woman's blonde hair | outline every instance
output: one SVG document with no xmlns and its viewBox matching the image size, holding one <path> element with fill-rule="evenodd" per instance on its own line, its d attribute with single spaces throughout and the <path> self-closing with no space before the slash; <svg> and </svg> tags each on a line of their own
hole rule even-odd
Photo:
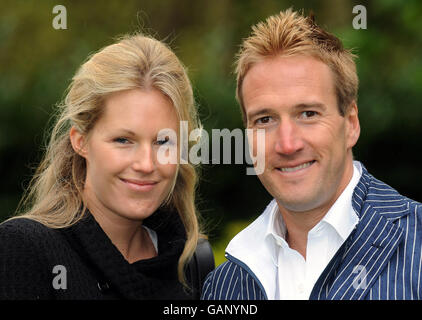
<svg viewBox="0 0 422 320">
<path fill-rule="evenodd" d="M 86 171 L 85 159 L 73 150 L 69 135 L 70 128 L 74 126 L 81 133 L 87 135 L 101 116 L 105 98 L 112 93 L 136 88 L 145 89 L 153 88 L 159 90 L 170 99 L 177 112 L 180 121 L 187 121 L 189 132 L 200 125 L 193 96 L 193 90 L 184 67 L 177 57 L 167 45 L 151 37 L 140 34 L 122 36 L 117 43 L 110 45 L 91 55 L 75 74 L 63 102 L 58 105 L 58 113 L 45 154 L 18 208 L 19 215 L 13 218 L 25 217 L 35 220 L 51 228 L 62 228 L 70 226 L 80 220 L 85 213 L 86 207 L 82 200 Z M 196 247 L 199 234 L 199 226 L 197 212 L 195 205 L 195 194 L 198 177 L 196 167 L 189 163 L 179 165 L 173 189 L 167 202 L 177 210 L 184 225 L 187 238 L 183 252 L 179 259 L 178 270 L 179 280 L 186 286 L 184 270 Z"/>
<path fill-rule="evenodd" d="M 356 57 L 351 51 L 344 48 L 340 39 L 324 30 L 315 23 L 313 17 L 306 17 L 290 9 L 269 17 L 265 21 L 253 26 L 251 35 L 243 41 L 237 56 L 236 66 L 237 84 L 236 97 L 240 105 L 244 122 L 247 123 L 242 95 L 242 86 L 244 78 L 252 66 L 267 57 L 277 56 L 310 55 L 324 62 L 333 71 L 335 90 L 340 114 L 345 115 L 352 101 L 357 101 L 358 80 L 354 58 Z"/>
</svg>

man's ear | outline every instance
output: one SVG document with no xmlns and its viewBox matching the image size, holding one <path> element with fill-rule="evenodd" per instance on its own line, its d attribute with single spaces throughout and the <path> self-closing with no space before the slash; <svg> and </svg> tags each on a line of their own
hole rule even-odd
<svg viewBox="0 0 422 320">
<path fill-rule="evenodd" d="M 349 108 L 345 116 L 346 120 L 347 132 L 347 146 L 348 148 L 352 148 L 357 142 L 360 135 L 360 124 L 358 116 L 358 108 L 355 101 L 353 101 L 349 107 Z"/>
<path fill-rule="evenodd" d="M 73 148 L 76 153 L 85 158 L 87 153 L 85 143 L 85 136 L 73 126 L 72 126 L 69 133 L 71 143 Z"/>
</svg>

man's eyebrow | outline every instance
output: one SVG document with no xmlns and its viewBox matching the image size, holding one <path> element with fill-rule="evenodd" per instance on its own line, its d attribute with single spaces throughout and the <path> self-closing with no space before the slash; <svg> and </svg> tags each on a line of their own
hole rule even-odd
<svg viewBox="0 0 422 320">
<path fill-rule="evenodd" d="M 248 119 L 252 118 L 265 114 L 270 114 L 275 112 L 270 108 L 264 108 L 262 109 L 254 110 L 246 114 Z"/>
<path fill-rule="evenodd" d="M 294 108 L 298 109 L 302 109 L 313 108 L 321 109 L 325 110 L 326 108 L 325 104 L 318 102 L 313 102 L 309 103 L 301 103 L 294 106 Z"/>
<path fill-rule="evenodd" d="M 311 102 L 307 103 L 300 103 L 293 106 L 294 109 L 302 109 L 313 108 L 325 110 L 326 108 L 325 104 L 318 102 Z M 274 111 L 272 108 L 264 107 L 264 108 L 251 111 L 252 112 L 247 113 L 247 117 L 248 119 L 257 117 L 258 116 L 262 115 L 266 115 L 274 113 Z"/>
</svg>

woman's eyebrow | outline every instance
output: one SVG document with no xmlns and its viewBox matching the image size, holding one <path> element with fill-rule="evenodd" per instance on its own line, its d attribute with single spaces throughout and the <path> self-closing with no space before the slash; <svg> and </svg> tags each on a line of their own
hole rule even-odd
<svg viewBox="0 0 422 320">
<path fill-rule="evenodd" d="M 132 136 L 136 136 L 136 134 L 132 131 L 128 129 L 124 128 L 120 128 L 116 130 L 116 131 L 124 133 Z"/>
</svg>

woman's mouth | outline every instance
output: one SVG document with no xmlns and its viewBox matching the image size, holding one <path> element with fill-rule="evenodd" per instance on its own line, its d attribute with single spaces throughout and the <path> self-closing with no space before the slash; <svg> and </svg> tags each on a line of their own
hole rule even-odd
<svg viewBox="0 0 422 320">
<path fill-rule="evenodd" d="M 124 182 L 131 190 L 138 191 L 144 191 L 144 192 L 152 190 L 157 183 L 156 181 L 150 180 L 127 179 L 120 178 L 120 180 Z"/>
</svg>

